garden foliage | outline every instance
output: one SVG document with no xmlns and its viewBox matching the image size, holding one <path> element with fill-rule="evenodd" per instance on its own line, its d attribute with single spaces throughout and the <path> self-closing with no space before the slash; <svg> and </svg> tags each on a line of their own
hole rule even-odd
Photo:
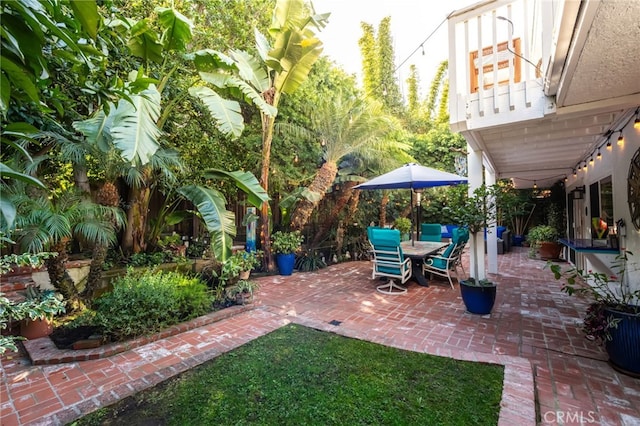
<svg viewBox="0 0 640 426">
<path fill-rule="evenodd" d="M 95 303 L 95 315 L 92 322 L 100 327 L 108 338 L 117 341 L 159 331 L 165 328 L 210 312 L 212 305 L 212 298 L 206 285 L 198 279 L 189 277 L 179 273 L 147 270 L 139 274 L 130 269 L 126 275 L 115 280 L 113 290 L 97 299 Z"/>
</svg>

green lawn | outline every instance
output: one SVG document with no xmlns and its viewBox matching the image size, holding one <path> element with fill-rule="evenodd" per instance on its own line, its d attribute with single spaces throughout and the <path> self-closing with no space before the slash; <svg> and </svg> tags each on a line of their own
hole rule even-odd
<svg viewBox="0 0 640 426">
<path fill-rule="evenodd" d="M 273 425 L 493 425 L 497 424 L 503 383 L 503 366 L 460 361 L 396 349 L 295 325 L 288 325 L 206 363 L 176 378 L 81 419 L 78 425 L 115 424 L 211 425 L 250 424 Z"/>
</svg>

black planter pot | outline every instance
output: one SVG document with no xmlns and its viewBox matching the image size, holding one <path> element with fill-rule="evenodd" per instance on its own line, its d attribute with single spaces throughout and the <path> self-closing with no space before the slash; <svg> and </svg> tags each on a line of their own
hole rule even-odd
<svg viewBox="0 0 640 426">
<path fill-rule="evenodd" d="M 496 296 L 496 292 L 497 286 L 493 283 L 487 285 L 477 286 L 473 281 L 463 280 L 460 283 L 460 290 L 463 301 L 468 312 L 475 314 L 485 315 L 490 313 L 494 305 Z"/>
<path fill-rule="evenodd" d="M 605 348 L 609 356 L 610 363 L 614 369 L 623 373 L 636 377 L 640 377 L 640 314 L 634 314 L 622 312 L 606 308 L 606 313 L 620 320 L 616 327 L 609 330 L 612 340 L 606 342 Z"/>
</svg>

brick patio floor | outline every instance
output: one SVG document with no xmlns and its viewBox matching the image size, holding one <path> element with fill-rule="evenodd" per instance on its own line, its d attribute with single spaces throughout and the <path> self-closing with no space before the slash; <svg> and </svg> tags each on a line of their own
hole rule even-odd
<svg viewBox="0 0 640 426">
<path fill-rule="evenodd" d="M 407 294 L 388 296 L 374 291 L 379 282 L 370 279 L 370 265 L 366 262 L 342 263 L 314 273 L 296 273 L 290 277 L 273 276 L 257 278 L 260 286 L 255 304 L 216 321 L 199 319 L 190 326 L 175 330 L 175 334 L 155 341 L 141 341 L 137 347 L 103 358 L 94 352 L 82 361 L 67 358 L 65 363 L 35 366 L 28 357 L 14 355 L 2 357 L 2 382 L 0 386 L 0 422 L 3 426 L 35 424 L 65 424 L 87 413 L 151 386 L 291 322 L 404 349 L 467 360 L 505 364 L 505 381 L 499 423 L 503 425 L 564 424 L 640 425 L 640 380 L 619 374 L 607 364 L 606 355 L 600 347 L 584 338 L 579 325 L 584 303 L 559 291 L 560 283 L 553 280 L 543 261 L 527 258 L 527 249 L 516 247 L 514 252 L 499 256 L 501 275 L 492 278 L 499 284 L 496 305 L 491 315 L 482 317 L 465 312 L 458 290 L 451 290 L 447 281 L 435 281 L 428 289 L 409 282 Z M 65 353 L 45 352 L 49 361 L 65 361 Z M 30 346 L 45 348 L 44 342 L 33 341 Z"/>
</svg>

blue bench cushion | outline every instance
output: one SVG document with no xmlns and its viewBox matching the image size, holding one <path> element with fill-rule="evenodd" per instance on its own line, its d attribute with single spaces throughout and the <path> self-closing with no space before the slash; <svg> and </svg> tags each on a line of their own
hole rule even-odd
<svg viewBox="0 0 640 426">
<path fill-rule="evenodd" d="M 504 232 L 505 232 L 507 228 L 503 226 L 497 226 L 496 228 L 496 232 L 497 238 L 502 239 L 502 236 Z M 485 227 L 484 234 L 484 238 L 486 241 L 487 237 L 487 230 Z"/>
<path fill-rule="evenodd" d="M 453 238 L 453 231 L 459 227 L 456 225 L 443 225 L 442 234 L 441 233 L 441 238 L 446 238 L 450 239 Z"/>
</svg>

